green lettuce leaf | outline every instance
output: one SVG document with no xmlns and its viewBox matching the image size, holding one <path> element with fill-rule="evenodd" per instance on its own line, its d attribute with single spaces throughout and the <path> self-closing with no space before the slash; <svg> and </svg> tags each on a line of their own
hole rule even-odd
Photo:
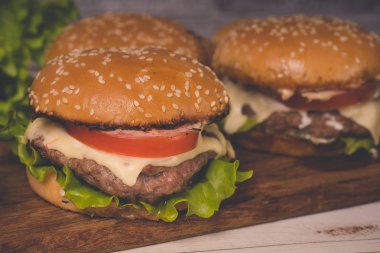
<svg viewBox="0 0 380 253">
<path fill-rule="evenodd" d="M 255 118 L 248 117 L 242 126 L 239 127 L 235 134 L 237 133 L 241 133 L 246 132 L 253 128 L 259 124 Z M 227 117 L 226 117 L 219 123 L 219 127 L 222 129 L 224 129 L 224 127 Z"/>
<path fill-rule="evenodd" d="M 32 82 L 32 74 L 30 70 L 31 63 L 35 62 L 42 66 L 43 58 L 48 45 L 63 28 L 65 26 L 73 20 L 78 17 L 78 10 L 72 0 L 2 0 L 0 3 L 0 128 L 5 128 L 4 118 L 6 118 L 11 110 L 18 110 L 20 115 L 23 111 L 27 117 L 28 105 L 27 89 Z M 9 140 L 13 138 L 12 134 L 5 135 L 4 130 L 0 137 L 2 139 Z"/>
<path fill-rule="evenodd" d="M 65 192 L 65 196 L 72 202 L 73 202 L 78 209 L 82 209 L 92 207 L 108 207 L 112 201 L 115 201 L 116 205 L 119 205 L 119 201 L 117 197 L 107 195 L 83 182 L 76 178 L 69 168 L 65 166 L 61 170 L 56 168 L 41 157 L 35 149 L 26 145 L 25 140 L 23 136 L 17 136 L 18 144 L 18 155 L 20 160 L 27 168 L 33 177 L 35 177 L 39 182 L 43 182 L 48 175 L 52 173 L 56 174 L 57 181 Z"/>
<path fill-rule="evenodd" d="M 374 143 L 372 139 L 362 139 L 352 138 L 346 137 L 348 138 L 342 138 L 341 140 L 346 144 L 345 149 L 345 154 L 350 155 L 354 154 L 355 153 L 360 150 L 364 150 L 370 154 L 371 154 L 372 149 L 375 147 Z"/>
<path fill-rule="evenodd" d="M 251 129 L 257 125 L 258 125 L 257 119 L 248 117 L 244 124 L 238 129 L 236 133 L 240 133 L 249 131 Z"/>
<path fill-rule="evenodd" d="M 57 180 L 65 192 L 65 196 L 72 202 L 73 202 L 78 209 L 84 209 L 90 207 L 106 207 L 110 205 L 112 201 L 115 201 L 116 205 L 119 205 L 119 201 L 117 197 L 108 195 L 96 189 L 89 186 L 89 185 L 85 184 L 78 180 L 66 165 L 63 169 L 63 173 L 58 173 Z"/>
<path fill-rule="evenodd" d="M 0 117 L 0 139 L 5 140 L 10 140 L 14 138 L 15 138 L 15 136 L 23 135 L 26 129 L 27 125 L 29 121 L 29 115 L 27 111 L 12 111 L 14 110 L 10 111 L 9 112 L 7 116 Z"/>
<path fill-rule="evenodd" d="M 212 161 L 206 170 L 204 179 L 185 192 L 171 197 L 154 205 L 143 202 L 136 204 L 124 203 L 115 196 L 110 196 L 90 186 L 76 177 L 67 166 L 60 169 L 56 168 L 47 161 L 43 159 L 33 147 L 28 147 L 23 136 L 18 136 L 18 155 L 21 162 L 26 165 L 29 171 L 38 181 L 43 182 L 50 173 L 56 173 L 57 182 L 61 185 L 65 192 L 65 196 L 79 209 L 83 209 L 91 207 L 108 207 L 112 202 L 121 208 L 131 206 L 138 209 L 144 208 L 150 213 L 167 222 L 173 222 L 178 216 L 178 211 L 176 205 L 180 203 L 187 204 L 187 215 L 196 215 L 205 218 L 211 217 L 219 208 L 222 201 L 230 197 L 235 191 L 236 187 L 236 183 L 244 181 L 252 177 L 252 171 L 241 172 L 237 171 L 239 164 L 237 161 L 231 163 L 223 160 L 216 160 Z"/>
<path fill-rule="evenodd" d="M 193 214 L 203 218 L 209 218 L 218 210 L 222 201 L 232 196 L 235 191 L 238 180 L 244 181 L 252 177 L 252 171 L 241 172 L 237 171 L 239 165 L 238 160 L 232 163 L 221 160 L 213 160 L 207 168 L 204 180 L 196 184 L 190 189 L 184 193 L 175 196 L 166 201 L 163 201 L 156 206 L 155 207 L 146 203 L 142 203 L 148 211 L 153 214 L 158 216 L 161 219 L 168 222 L 174 221 L 178 215 L 178 211 L 175 206 L 179 203 L 183 202 L 187 202 L 187 216 L 193 215 Z"/>
</svg>

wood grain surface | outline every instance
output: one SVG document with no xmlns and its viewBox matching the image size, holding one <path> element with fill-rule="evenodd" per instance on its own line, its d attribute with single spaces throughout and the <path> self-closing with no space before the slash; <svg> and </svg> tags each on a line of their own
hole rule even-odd
<svg viewBox="0 0 380 253">
<path fill-rule="evenodd" d="M 371 161 L 366 157 L 344 157 L 324 159 L 313 158 L 299 159 L 252 152 L 238 148 L 237 153 L 240 160 L 242 169 L 254 169 L 253 179 L 240 185 L 234 197 L 224 203 L 221 210 L 213 217 L 209 219 L 181 216 L 175 223 L 168 223 L 137 220 L 131 221 L 116 219 L 92 218 L 68 212 L 52 206 L 35 196 L 28 187 L 22 166 L 15 161 L 8 161 L 0 163 L 0 252 L 109 252 L 165 242 L 199 235 L 278 220 L 380 200 L 380 160 Z"/>
</svg>

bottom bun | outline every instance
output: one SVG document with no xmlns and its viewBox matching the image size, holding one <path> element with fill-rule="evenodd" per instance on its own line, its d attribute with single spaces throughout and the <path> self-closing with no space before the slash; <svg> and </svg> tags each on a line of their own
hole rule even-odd
<svg viewBox="0 0 380 253">
<path fill-rule="evenodd" d="M 320 156 L 335 156 L 344 154 L 344 150 L 345 146 L 343 142 L 337 141 L 333 142 L 333 143 L 316 145 L 306 140 L 300 139 L 293 137 L 282 135 L 266 133 L 262 131 L 256 130 L 251 130 L 251 131 L 235 135 L 233 141 L 235 144 L 246 148 L 278 154 L 301 157 Z"/>
<path fill-rule="evenodd" d="M 63 209 L 79 213 L 84 213 L 92 216 L 107 217 L 118 217 L 130 219 L 136 219 L 140 218 L 152 220 L 158 220 L 158 217 L 150 214 L 144 209 L 138 209 L 128 206 L 124 208 L 118 208 L 113 202 L 107 207 L 96 207 L 83 209 L 79 209 L 71 202 L 65 198 L 63 188 L 56 182 L 56 174 L 54 173 L 48 174 L 44 181 L 45 182 L 40 182 L 31 175 L 28 169 L 26 169 L 27 178 L 31 187 L 34 192 L 45 200 Z"/>
</svg>

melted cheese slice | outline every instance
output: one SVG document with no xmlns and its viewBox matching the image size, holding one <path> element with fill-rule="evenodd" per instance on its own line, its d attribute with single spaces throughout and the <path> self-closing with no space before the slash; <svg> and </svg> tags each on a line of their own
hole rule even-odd
<svg viewBox="0 0 380 253">
<path fill-rule="evenodd" d="M 302 122 L 299 128 L 306 127 L 309 120 L 307 117 L 306 111 L 293 109 L 286 106 L 271 98 L 257 92 L 251 91 L 247 92 L 237 85 L 228 80 L 224 80 L 230 99 L 231 106 L 230 113 L 226 118 L 224 128 L 228 134 L 234 134 L 244 124 L 248 117 L 248 116 L 242 114 L 242 109 L 245 104 L 249 105 L 256 114 L 255 118 L 259 124 L 260 123 L 267 119 L 273 112 L 280 111 L 299 111 L 302 117 Z M 375 143 L 378 144 L 380 137 L 380 99 L 375 99 L 367 102 L 341 108 L 337 110 L 344 116 L 350 119 L 359 125 L 367 129 L 371 134 Z"/>
<path fill-rule="evenodd" d="M 125 156 L 109 153 L 92 148 L 80 142 L 68 134 L 62 126 L 45 118 L 38 118 L 29 124 L 25 136 L 29 141 L 41 137 L 45 140 L 43 143 L 47 148 L 58 151 L 69 158 L 84 159 L 84 158 L 93 160 L 97 163 L 106 167 L 125 184 L 131 186 L 135 184 L 137 179 L 143 168 L 148 165 L 172 167 L 197 156 L 198 154 L 209 151 L 215 151 L 218 157 L 226 155 L 233 157 L 234 153 L 232 147 L 219 130 L 216 124 L 208 125 L 202 130 L 212 134 L 216 137 L 210 137 L 199 135 L 197 146 L 193 150 L 174 156 L 159 158 L 145 158 Z"/>
<path fill-rule="evenodd" d="M 376 99 L 363 103 L 346 107 L 339 109 L 339 112 L 344 116 L 351 119 L 353 121 L 369 130 L 373 138 L 376 145 L 379 144 L 380 132 L 380 99 Z"/>
<path fill-rule="evenodd" d="M 266 119 L 274 112 L 279 111 L 285 111 L 290 110 L 286 106 L 258 92 L 247 92 L 237 85 L 228 80 L 223 80 L 230 98 L 230 111 L 229 115 L 225 118 L 224 128 L 225 132 L 229 134 L 233 134 L 237 132 L 240 127 L 244 125 L 249 116 L 242 114 L 242 109 L 244 105 L 249 105 L 255 113 L 255 120 L 259 123 L 263 122 Z"/>
</svg>

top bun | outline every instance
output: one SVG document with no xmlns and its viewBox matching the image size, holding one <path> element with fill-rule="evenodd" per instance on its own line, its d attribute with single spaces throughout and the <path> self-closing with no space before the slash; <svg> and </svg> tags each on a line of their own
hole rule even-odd
<svg viewBox="0 0 380 253">
<path fill-rule="evenodd" d="M 234 34 L 236 30 L 238 30 L 239 27 L 251 24 L 253 20 L 254 19 L 238 19 L 240 20 L 235 20 L 224 25 L 214 34 L 213 38 L 213 42 L 217 44 L 218 43 L 228 36 L 237 36 L 235 35 Z"/>
<path fill-rule="evenodd" d="M 215 41 L 218 41 L 213 59 L 213 68 L 222 76 L 226 76 L 241 83 L 270 87 L 274 89 L 307 89 L 312 90 L 342 88 L 355 88 L 360 86 L 370 79 L 380 78 L 380 40 L 378 36 L 365 30 L 354 23 L 334 18 L 311 16 L 296 15 L 276 18 L 236 22 L 221 29 L 216 35 Z"/>
<path fill-rule="evenodd" d="M 169 20 L 144 14 L 114 13 L 109 13 L 103 15 L 86 18 L 68 26 L 63 31 L 48 48 L 45 59 L 47 61 L 59 55 L 66 54 L 75 49 L 83 49 L 121 47 L 134 48 L 151 47 L 153 46 L 166 48 L 179 54 L 194 58 L 204 63 L 208 58 L 208 42 L 179 24 Z"/>
<path fill-rule="evenodd" d="M 60 56 L 48 62 L 42 71 L 38 74 L 31 87 L 29 94 L 30 101 L 35 112 L 44 114 L 67 121 L 102 127 L 131 129 L 172 128 L 182 124 L 200 122 L 206 123 L 216 121 L 228 113 L 228 99 L 225 88 L 212 71 L 196 60 L 160 48 L 130 49 L 121 49 L 112 48 L 104 49 L 73 50 L 70 54 Z"/>
</svg>

